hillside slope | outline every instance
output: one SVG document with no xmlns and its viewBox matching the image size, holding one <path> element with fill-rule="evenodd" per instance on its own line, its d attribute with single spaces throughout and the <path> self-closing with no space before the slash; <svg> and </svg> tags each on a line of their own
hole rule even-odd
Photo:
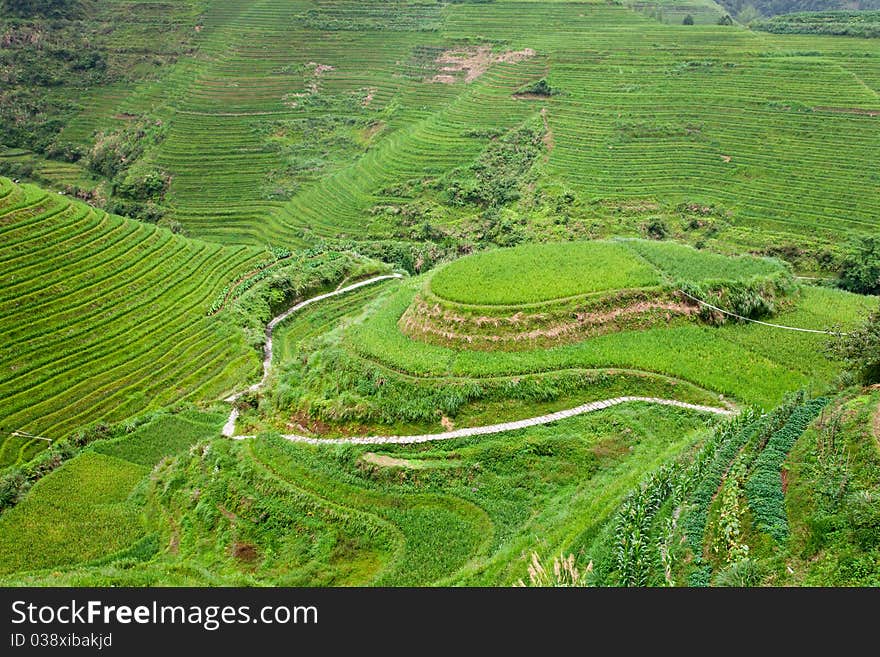
<svg viewBox="0 0 880 657">
<path fill-rule="evenodd" d="M 99 418 L 121 419 L 140 409 L 184 399 L 208 399 L 230 389 L 257 368 L 258 357 L 224 318 L 208 317 L 205 312 L 226 284 L 256 266 L 263 255 L 259 250 L 242 246 L 228 247 L 187 239 L 167 230 L 110 215 L 60 195 L 0 178 L 0 273 L 5 283 L 0 295 L 0 433 L 6 438 L 12 431 L 26 431 L 56 439 L 72 428 Z M 12 437 L 2 451 L 4 465 L 17 460 Z"/>
</svg>

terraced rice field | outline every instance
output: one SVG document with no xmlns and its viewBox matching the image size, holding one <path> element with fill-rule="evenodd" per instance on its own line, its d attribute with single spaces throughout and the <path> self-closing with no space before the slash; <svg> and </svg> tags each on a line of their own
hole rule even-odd
<svg viewBox="0 0 880 657">
<path fill-rule="evenodd" d="M 9 435 L 16 430 L 57 439 L 74 428 L 100 419 L 113 420 L 183 399 L 211 399 L 237 385 L 258 369 L 258 356 L 223 318 L 207 318 L 206 310 L 225 284 L 253 268 L 265 254 L 246 246 L 228 247 L 182 238 L 164 229 L 112 216 L 62 196 L 0 178 L 0 271 L 5 283 L 0 299 L 0 432 L 4 437 L 0 459 L 3 466 L 22 460 L 40 443 Z"/>
<path fill-rule="evenodd" d="M 880 47 L 877 40 L 759 34 L 734 26 L 665 24 L 627 7 L 593 3 L 530 3 L 528 12 L 517 1 L 433 6 L 401 3 L 380 12 L 368 3 L 215 0 L 207 5 L 195 42 L 200 55 L 181 58 L 161 83 L 144 82 L 101 111 L 110 114 L 153 112 L 170 124 L 168 139 L 148 157 L 173 174 L 169 200 L 174 215 L 194 234 L 214 240 L 301 244 L 323 235 L 389 234 L 389 218 L 370 213 L 373 206 L 406 201 L 390 190 L 398 182 L 442 174 L 471 162 L 487 142 L 471 135 L 488 130 L 508 130 L 542 110 L 552 137 L 541 175 L 576 193 L 581 203 L 693 203 L 711 206 L 742 227 L 807 236 L 876 229 L 880 201 L 873 155 L 880 146 L 875 111 L 880 109 Z M 342 161 L 326 153 L 305 164 L 271 138 L 285 121 L 302 126 L 343 116 L 358 122 L 364 135 Z M 493 44 L 496 52 L 535 51 L 532 57 L 494 63 L 469 83 L 458 72 L 452 85 L 427 81 L 441 68 L 434 60 L 465 38 Z M 543 75 L 562 94 L 538 100 L 517 100 L 512 92 Z M 865 180 L 857 192 L 847 181 Z"/>
<path fill-rule="evenodd" d="M 879 402 L 874 388 L 856 389 L 827 350 L 829 335 L 785 330 L 848 331 L 877 308 L 877 298 L 797 284 L 792 269 L 776 259 L 721 252 L 784 253 L 808 245 L 817 267 L 834 267 L 848 237 L 880 232 L 880 39 L 757 32 L 716 23 L 725 10 L 710 0 L 428 2 L 361 0 L 108 0 L 95 9 L 103 50 L 116 74 L 107 85 L 79 89 L 58 140 L 81 146 L 81 160 L 65 162 L 17 148 L 0 153 L 0 165 L 58 189 L 80 184 L 118 201 L 119 173 L 101 182 L 88 153 L 97 136 L 139 121 L 158 128 L 137 166 L 153 168 L 167 187 L 153 197 L 166 228 L 115 216 L 59 193 L 0 179 L 0 584 L 161 585 L 509 585 L 526 576 L 527 554 L 575 554 L 580 567 L 595 559 L 595 583 L 738 583 L 718 548 L 722 520 L 757 518 L 747 537 L 772 583 L 788 583 L 814 546 L 844 544 L 859 529 L 875 539 L 876 444 L 862 429 Z M 674 511 L 667 492 L 634 535 L 657 547 L 671 535 L 679 563 L 637 564 L 640 549 L 627 542 L 626 511 L 683 472 L 693 476 Z M 850 480 L 856 493 L 814 512 L 826 466 L 840 474 L 854 459 L 828 464 L 825 409 L 845 406 L 841 434 L 860 459 Z M 681 288 L 728 301 L 777 325 L 725 321 L 687 299 Z M 872 581 L 877 542 L 841 559 L 834 582 Z M 415 274 L 296 306 L 303 311 L 265 327 L 295 301 L 404 268 Z M 439 444 L 347 444 L 339 437 L 440 434 L 451 438 Z M 240 442 L 219 435 L 229 407 L 231 401 Z M 110 424 L 78 441 L 50 445 L 96 423 Z M 503 432 L 471 437 L 456 430 L 505 424 Z M 786 496 L 788 452 L 803 455 Z M 271 370 L 259 385 L 261 350 L 268 339 Z M 540 427 L 505 423 L 549 415 Z M 660 239 L 685 234 L 699 249 Z M 320 444 L 293 444 L 293 434 Z"/>
<path fill-rule="evenodd" d="M 93 551 L 75 560 L 63 538 L 46 544 L 52 549 L 25 572 L 6 574 L 23 565 L 10 558 L 0 564 L 4 583 L 46 583 L 97 582 L 117 585 L 171 583 L 228 585 L 232 584 L 345 585 L 510 584 L 524 573 L 521 552 L 533 546 L 534 535 L 541 535 L 547 550 L 576 549 L 596 534 L 639 475 L 695 443 L 705 430 L 705 418 L 680 409 L 634 405 L 496 437 L 457 440 L 443 447 L 382 446 L 382 455 L 429 464 L 420 470 L 370 466 L 362 457 L 366 448 L 317 449 L 270 437 L 246 442 L 215 440 L 209 448 L 179 452 L 177 459 L 154 470 L 146 495 L 152 512 L 146 525 L 130 524 L 112 540 L 97 531 L 83 550 L 105 543 L 107 551 L 128 556 L 127 567 L 114 566 L 111 559 L 89 563 Z M 149 425 L 121 443 L 113 457 L 90 451 L 72 463 L 71 473 L 99 474 L 89 468 L 103 458 L 126 464 L 127 442 L 136 453 L 136 441 L 160 435 Z M 5 523 L 24 517 L 39 517 L 39 507 L 51 494 L 49 476 L 27 506 L 18 507 Z M 105 487 L 86 497 L 92 509 L 119 502 L 104 492 Z M 5 535 L 5 548 L 20 547 L 28 532 L 17 530 Z M 117 491 L 131 490 L 131 482 L 105 473 Z M 57 476 L 58 487 L 71 481 Z"/>
<path fill-rule="evenodd" d="M 731 325 L 720 328 L 694 325 L 614 333 L 583 342 L 546 349 L 490 352 L 450 348 L 418 341 L 408 337 L 399 330 L 397 322 L 412 300 L 418 281 L 414 281 L 388 297 L 386 303 L 360 323 L 350 327 L 341 343 L 356 356 L 390 370 L 441 382 L 447 378 L 485 378 L 556 372 L 580 368 L 624 368 L 667 374 L 745 402 L 771 406 L 779 401 L 786 391 L 818 384 L 831 378 L 836 367 L 822 355 L 827 337 L 809 334 L 795 335 L 791 332 L 755 325 Z M 868 299 L 836 291 L 807 287 L 794 309 L 780 313 L 775 320 L 789 325 L 825 329 L 838 325 L 849 326 L 876 304 Z"/>
<path fill-rule="evenodd" d="M 785 272 L 783 264 L 768 259 L 748 258 L 727 258 L 713 253 L 703 253 L 675 243 L 662 243 L 640 240 L 607 241 L 535 244 L 487 252 L 460 259 L 440 269 L 430 277 L 430 293 L 445 301 L 482 306 L 504 305 L 517 306 L 560 300 L 593 293 L 636 288 L 657 287 L 664 283 L 685 282 L 699 282 L 707 280 L 743 280 Z"/>
</svg>

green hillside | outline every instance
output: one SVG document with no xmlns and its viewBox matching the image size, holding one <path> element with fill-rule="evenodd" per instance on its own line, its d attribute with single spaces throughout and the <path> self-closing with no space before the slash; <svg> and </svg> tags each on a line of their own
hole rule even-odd
<svg viewBox="0 0 880 657">
<path fill-rule="evenodd" d="M 554 583 L 561 559 L 580 572 L 577 584 L 603 586 L 865 586 L 878 584 L 880 393 L 880 239 L 880 52 L 875 1 L 796 0 L 492 0 L 50 0 L 0 0 L 0 586 L 504 586 Z"/>
<path fill-rule="evenodd" d="M 628 8 L 603 4 L 505 2 L 436 4 L 396 3 L 390 8 L 368 3 L 215 0 L 176 18 L 192 29 L 173 61 L 143 78 L 78 91 L 84 108 L 67 121 L 57 140 L 89 149 L 94 129 L 108 134 L 143 116 L 162 121 L 162 139 L 140 156 L 141 165 L 171 180 L 158 203 L 168 221 L 179 221 L 192 235 L 227 242 L 303 244 L 320 236 L 387 236 L 403 232 L 415 237 L 426 223 L 443 233 L 504 243 L 510 230 L 527 236 L 632 232 L 659 215 L 669 223 L 692 218 L 715 226 L 710 239 L 754 244 L 753 230 L 810 248 L 839 231 L 869 232 L 876 227 L 878 200 L 871 154 L 877 147 L 878 44 L 875 40 L 787 37 L 750 32 L 736 26 L 664 24 Z M 537 151 L 489 181 L 480 172 L 481 162 L 507 157 L 492 136 L 506 134 L 513 144 L 522 125 L 537 134 Z M 558 95 L 523 98 L 516 93 L 543 76 Z M 500 185 L 510 193 L 491 198 L 485 194 Z M 851 178 L 865 181 L 858 190 L 847 182 Z"/>
<path fill-rule="evenodd" d="M 47 444 L 33 434 L 54 441 L 98 420 L 121 420 L 149 408 L 157 408 L 182 400 L 211 401 L 234 390 L 256 374 L 259 358 L 244 329 L 253 321 L 257 324 L 255 340 L 260 344 L 261 322 L 269 314 L 271 303 L 239 281 L 245 278 L 275 285 L 276 302 L 351 274 L 364 260 L 317 252 L 276 262 L 269 252 L 245 246 L 224 246 L 185 238 L 165 229 L 107 214 L 65 196 L 0 178 L 0 268 L 6 284 L 0 296 L 0 331 L 4 335 L 0 357 L 0 430 L 3 434 L 0 467 L 26 461 Z M 223 306 L 224 312 L 208 314 Z"/>
</svg>

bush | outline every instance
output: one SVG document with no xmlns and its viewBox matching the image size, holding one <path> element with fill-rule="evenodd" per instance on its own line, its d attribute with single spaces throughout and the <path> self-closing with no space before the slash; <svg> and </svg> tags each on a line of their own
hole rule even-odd
<svg viewBox="0 0 880 657">
<path fill-rule="evenodd" d="M 529 84 L 519 88 L 516 93 L 521 94 L 528 94 L 548 97 L 559 94 L 559 90 L 550 86 L 546 78 L 542 78 L 536 82 Z"/>
<path fill-rule="evenodd" d="M 763 569 L 757 561 L 749 558 L 745 558 L 734 563 L 724 570 L 720 572 L 715 581 L 715 585 L 721 587 L 751 587 L 760 585 L 764 575 Z"/>
<path fill-rule="evenodd" d="M 114 193 L 125 198 L 137 201 L 145 201 L 163 198 L 169 181 L 168 175 L 164 172 L 153 166 L 137 164 L 131 168 L 120 182 L 114 186 Z"/>
<path fill-rule="evenodd" d="M 880 238 L 872 236 L 867 236 L 851 244 L 843 260 L 839 274 L 839 286 L 849 291 L 864 294 L 880 294 Z"/>
<path fill-rule="evenodd" d="M 865 324 L 845 335 L 840 335 L 828 344 L 828 350 L 831 355 L 844 361 L 850 371 L 865 383 L 870 384 L 880 381 L 880 308 L 870 315 Z"/>
<path fill-rule="evenodd" d="M 691 14 L 687 14 L 684 18 L 682 22 L 683 25 L 694 25 L 694 19 L 692 15 Z"/>
<path fill-rule="evenodd" d="M 648 219 L 648 223 L 644 227 L 645 234 L 652 239 L 660 240 L 664 239 L 668 236 L 669 230 L 667 225 L 662 219 L 656 218 Z"/>
<path fill-rule="evenodd" d="M 82 6 L 80 0 L 2 0 L 3 14 L 24 18 L 30 18 L 39 16 L 49 18 L 67 18 L 77 15 L 81 10 Z"/>
<path fill-rule="evenodd" d="M 868 491 L 863 490 L 852 494 L 847 498 L 845 513 L 847 524 L 856 541 L 862 549 L 869 550 L 880 546 L 880 502 L 875 495 Z"/>
</svg>

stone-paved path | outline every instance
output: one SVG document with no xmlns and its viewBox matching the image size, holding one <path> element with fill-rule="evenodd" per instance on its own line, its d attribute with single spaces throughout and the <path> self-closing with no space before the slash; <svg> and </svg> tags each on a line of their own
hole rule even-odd
<svg viewBox="0 0 880 657">
<path fill-rule="evenodd" d="M 265 330 L 266 340 L 264 346 L 263 374 L 260 381 L 250 386 L 246 390 L 235 393 L 224 400 L 231 404 L 244 394 L 257 391 L 264 386 L 268 378 L 273 356 L 273 342 L 272 338 L 275 327 L 294 313 L 307 306 L 325 299 L 344 294 L 359 288 L 384 280 L 402 278 L 401 274 L 394 274 L 377 276 L 336 290 L 307 299 L 293 306 L 289 309 L 271 320 L 267 325 Z M 235 423 L 238 416 L 238 409 L 232 408 L 229 417 L 222 429 L 222 436 L 233 437 L 235 430 Z"/>
<path fill-rule="evenodd" d="M 396 436 L 380 436 L 348 437 L 336 439 L 323 439 L 291 434 L 281 436 L 290 441 L 315 445 L 328 444 L 411 444 L 507 432 L 534 426 L 547 424 L 567 418 L 604 409 L 613 406 L 625 403 L 637 402 L 664 405 L 721 415 L 732 415 L 736 412 L 729 409 L 694 404 L 667 399 L 649 397 L 625 396 L 597 401 L 549 414 L 522 420 L 491 425 L 465 428 L 439 433 Z M 254 436 L 235 436 L 235 439 L 246 439 Z"/>
<path fill-rule="evenodd" d="M 734 411 L 722 408 L 692 404 L 675 400 L 649 397 L 625 396 L 592 402 L 568 409 L 536 417 L 511 422 L 475 427 L 471 427 L 438 433 L 413 435 L 348 437 L 336 439 L 322 439 L 294 434 L 282 435 L 285 439 L 295 442 L 318 445 L 323 444 L 411 444 L 507 432 L 534 426 L 547 424 L 567 418 L 600 410 L 623 403 L 639 402 L 671 406 L 720 415 L 732 415 Z M 268 378 L 273 355 L 272 338 L 274 328 L 288 317 L 303 308 L 319 301 L 346 293 L 382 280 L 402 277 L 399 273 L 372 278 L 302 301 L 270 321 L 266 328 L 266 341 L 264 347 L 263 375 L 260 381 L 245 390 L 227 397 L 225 401 L 232 403 L 245 393 L 257 391 L 264 386 Z M 222 430 L 222 435 L 236 439 L 246 439 L 254 436 L 235 436 L 235 425 L 238 414 L 237 409 L 233 408 Z"/>
</svg>

